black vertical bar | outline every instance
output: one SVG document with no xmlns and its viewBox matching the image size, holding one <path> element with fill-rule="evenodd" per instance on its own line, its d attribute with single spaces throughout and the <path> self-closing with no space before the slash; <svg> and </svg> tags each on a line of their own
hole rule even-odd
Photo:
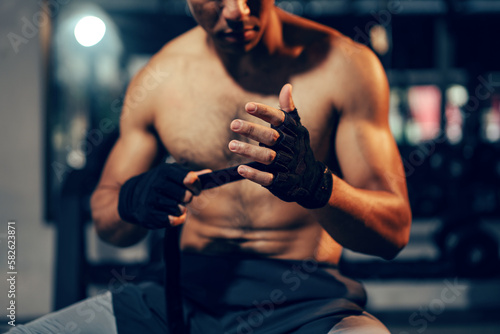
<svg viewBox="0 0 500 334">
<path fill-rule="evenodd" d="M 77 192 L 80 187 L 79 181 L 80 175 L 79 171 L 73 171 L 68 176 L 64 183 L 62 192 L 57 212 L 56 221 L 57 230 L 56 235 L 56 250 L 55 295 L 54 307 L 56 310 L 65 307 L 78 301 L 86 297 L 85 278 L 85 267 L 84 236 L 83 229 L 85 216 L 82 211 L 81 199 Z"/>
</svg>

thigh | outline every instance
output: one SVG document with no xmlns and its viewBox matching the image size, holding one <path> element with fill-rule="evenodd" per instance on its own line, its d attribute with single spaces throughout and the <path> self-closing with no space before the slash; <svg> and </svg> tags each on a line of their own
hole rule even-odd
<svg viewBox="0 0 500 334">
<path fill-rule="evenodd" d="M 101 295 L 87 299 L 65 308 L 42 317 L 25 325 L 18 325 L 9 331 L 8 334 L 92 334 L 96 333 L 111 334 L 117 334 L 117 330 L 112 305 L 112 296 L 110 291 Z"/>
<path fill-rule="evenodd" d="M 390 334 L 389 330 L 387 329 L 385 325 L 372 315 L 366 311 L 359 315 L 354 315 L 348 316 L 344 318 L 333 327 L 327 334 Z"/>
<path fill-rule="evenodd" d="M 118 334 L 132 334 L 143 333 L 154 334 L 158 333 L 164 334 L 169 332 L 166 321 L 165 295 L 164 288 L 156 283 L 149 282 L 137 285 L 133 284 L 127 284 L 118 290 L 113 292 L 113 308 L 116 320 Z"/>
<path fill-rule="evenodd" d="M 313 321 L 303 325 L 297 330 L 293 331 L 294 334 L 390 334 L 389 330 L 379 320 L 369 313 L 361 310 L 357 311 L 350 310 L 346 310 L 343 312 L 339 312 Z"/>
</svg>

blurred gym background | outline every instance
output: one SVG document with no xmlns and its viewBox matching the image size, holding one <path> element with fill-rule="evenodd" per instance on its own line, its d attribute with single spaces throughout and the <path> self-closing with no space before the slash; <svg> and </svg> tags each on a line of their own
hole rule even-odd
<svg viewBox="0 0 500 334">
<path fill-rule="evenodd" d="M 330 26 L 373 49 L 385 66 L 391 86 L 390 124 L 403 158 L 414 218 L 411 242 L 394 261 L 389 262 L 345 251 L 341 265 L 346 273 L 363 281 L 369 293 L 369 310 L 383 320 L 393 333 L 500 333 L 500 266 L 499 260 L 500 216 L 500 1 L 446 0 L 323 0 L 277 1 L 277 5 L 286 10 Z M 163 44 L 195 25 L 183 0 L 48 0 L 30 1 L 0 0 L 0 210 L 1 214 L 0 253 L 7 254 L 7 220 L 15 220 L 17 229 L 17 322 L 24 322 L 120 283 L 153 278 L 159 269 L 158 234 L 131 249 L 119 250 L 103 244 L 94 235 L 90 224 L 88 200 L 110 147 L 116 138 L 117 124 L 126 86 L 132 77 Z M 4 278 L 0 282 L 0 300 L 7 300 L 7 284 Z M 0 255 L 0 269 L 7 272 L 6 256 Z M 6 323 L 5 317 L 0 324 L 0 331 Z"/>
</svg>

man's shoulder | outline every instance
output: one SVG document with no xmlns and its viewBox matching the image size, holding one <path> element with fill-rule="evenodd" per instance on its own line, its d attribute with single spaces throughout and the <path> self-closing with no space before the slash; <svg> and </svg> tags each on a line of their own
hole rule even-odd
<svg viewBox="0 0 500 334">
<path fill-rule="evenodd" d="M 292 44 L 296 44 L 305 48 L 324 52 L 327 59 L 335 64 L 345 66 L 346 64 L 356 66 L 357 64 L 356 60 L 360 58 L 373 58 L 374 54 L 366 45 L 357 42 L 333 28 L 311 20 L 286 13 L 281 15 L 284 23 L 285 37 Z"/>
<path fill-rule="evenodd" d="M 353 79 L 353 73 L 355 76 L 361 72 L 365 72 L 371 68 L 380 68 L 380 62 L 376 54 L 367 46 L 354 40 L 335 29 L 306 19 L 302 19 L 306 22 L 306 27 L 310 34 L 309 43 L 313 45 L 315 44 L 320 45 L 320 48 L 326 50 L 325 52 L 327 61 L 334 70 L 336 74 L 344 74 Z"/>
<path fill-rule="evenodd" d="M 135 79 L 141 80 L 141 77 L 149 76 L 153 73 L 160 73 L 162 77 L 161 83 L 166 84 L 176 82 L 194 72 L 207 61 L 207 49 L 205 40 L 203 37 L 203 32 L 200 27 L 195 27 L 170 41 L 163 46 L 157 53 L 152 56 L 144 68 L 137 74 Z"/>
<path fill-rule="evenodd" d="M 185 76 L 189 70 L 203 59 L 202 32 L 197 28 L 193 28 L 165 44 L 157 53 L 152 56 L 148 62 L 135 76 L 133 81 L 137 82 L 150 81 L 156 80 L 157 87 L 180 79 L 176 76 L 182 75 Z"/>
<path fill-rule="evenodd" d="M 202 57 L 207 50 L 206 41 L 206 37 L 202 28 L 197 26 L 180 35 L 168 42 L 157 52 L 153 58 L 157 61 L 179 61 L 185 58 L 191 58 Z"/>
<path fill-rule="evenodd" d="M 368 60 L 372 61 L 377 58 L 370 48 L 365 45 L 355 41 L 354 40 L 335 29 L 315 22 L 312 23 L 316 24 L 312 28 L 323 35 L 322 42 L 328 50 L 328 59 L 346 70 L 352 70 L 351 66 L 357 66 L 361 65 Z"/>
<path fill-rule="evenodd" d="M 334 87 L 339 87 L 334 94 L 334 99 L 339 106 L 344 106 L 348 104 L 353 104 L 352 101 L 361 101 L 371 96 L 372 100 L 377 100 L 376 96 L 385 96 L 387 92 L 387 79 L 381 63 L 376 54 L 367 46 L 356 41 L 332 28 L 306 19 L 300 18 L 295 21 L 299 39 L 304 41 L 304 46 L 309 48 L 310 54 L 321 55 L 322 65 L 321 75 L 323 76 L 322 82 L 330 80 Z M 370 108 L 365 108 L 368 113 Z M 345 112 L 350 112 L 346 108 Z"/>
<path fill-rule="evenodd" d="M 342 115 L 351 114 L 355 113 L 362 116 L 363 119 L 373 118 L 386 113 L 386 105 L 389 89 L 385 71 L 378 57 L 370 48 L 363 44 L 356 42 L 349 38 L 345 37 L 332 39 L 332 50 L 330 58 L 333 65 L 333 71 L 338 79 L 339 86 L 342 87 L 341 93 L 338 98 L 342 107 Z"/>
</svg>

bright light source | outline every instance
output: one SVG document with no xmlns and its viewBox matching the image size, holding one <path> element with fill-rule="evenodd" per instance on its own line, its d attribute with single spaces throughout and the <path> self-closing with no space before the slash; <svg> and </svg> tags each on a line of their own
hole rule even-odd
<svg viewBox="0 0 500 334">
<path fill-rule="evenodd" d="M 105 33 L 106 29 L 105 23 L 99 18 L 94 16 L 86 16 L 79 21 L 76 25 L 74 30 L 74 34 L 76 39 L 82 46 L 89 47 L 99 43 L 102 39 Z"/>
<path fill-rule="evenodd" d="M 468 101 L 469 99 L 469 95 L 467 90 L 464 86 L 458 85 L 451 85 L 453 86 L 448 87 L 446 91 L 446 97 L 449 103 L 450 103 L 455 106 L 461 107 L 465 105 Z"/>
<path fill-rule="evenodd" d="M 379 54 L 383 56 L 384 55 L 389 51 L 389 40 L 387 31 L 385 27 L 380 25 L 374 25 L 370 30 L 370 39 L 373 49 Z"/>
</svg>

